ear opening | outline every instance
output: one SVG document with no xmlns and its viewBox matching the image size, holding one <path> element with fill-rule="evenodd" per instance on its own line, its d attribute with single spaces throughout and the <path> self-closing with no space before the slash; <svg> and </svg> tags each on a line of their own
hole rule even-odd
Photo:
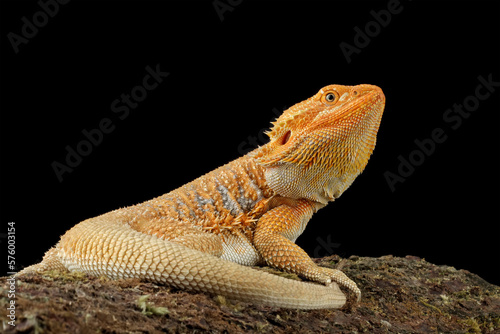
<svg viewBox="0 0 500 334">
<path fill-rule="evenodd" d="M 289 129 L 282 138 L 280 142 L 281 145 L 285 145 L 289 140 L 291 136 L 291 132 Z"/>
</svg>

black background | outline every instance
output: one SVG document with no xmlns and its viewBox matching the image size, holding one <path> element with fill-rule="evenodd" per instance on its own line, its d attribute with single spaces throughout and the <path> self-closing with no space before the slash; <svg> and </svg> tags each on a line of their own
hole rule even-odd
<svg viewBox="0 0 500 334">
<path fill-rule="evenodd" d="M 212 2 L 73 2 L 60 6 L 58 12 L 15 54 L 8 33 L 21 34 L 23 16 L 33 23 L 33 15 L 42 9 L 36 1 L 4 1 L 1 5 L 1 228 L 2 254 L 6 254 L 7 222 L 16 222 L 16 260 L 19 267 L 37 262 L 67 229 L 84 219 L 163 194 L 239 156 L 251 147 L 248 136 L 258 136 L 275 116 L 274 112 L 310 97 L 325 85 L 370 83 L 383 87 L 387 102 L 374 153 L 366 169 L 342 197 L 315 215 L 298 242 L 312 257 L 335 253 L 345 256 L 415 255 L 437 264 L 444 264 L 474 272 L 493 283 L 500 284 L 499 217 L 499 86 L 455 131 L 443 118 L 447 110 L 475 93 L 479 76 L 499 82 L 500 6 L 499 2 L 400 2 L 401 13 L 395 14 L 348 63 L 339 45 L 343 42 L 354 45 L 355 27 L 362 29 L 375 18 L 369 12 L 385 10 L 390 2 L 279 2 L 231 1 L 233 10 L 224 12 L 222 22 Z M 83 139 L 82 130 L 96 128 L 103 118 L 111 119 L 115 128 L 76 168 L 59 182 L 51 166 L 54 161 L 64 162 L 67 144 L 74 148 Z M 384 176 L 387 171 L 398 173 L 399 155 L 407 159 L 418 149 L 415 140 L 428 140 L 436 127 L 444 130 L 447 138 L 392 192 Z M 111 109 L 111 103 L 142 83 L 146 66 L 157 67 L 171 74 L 121 121 Z M 6 255 L 0 269 L 7 272 Z"/>
</svg>

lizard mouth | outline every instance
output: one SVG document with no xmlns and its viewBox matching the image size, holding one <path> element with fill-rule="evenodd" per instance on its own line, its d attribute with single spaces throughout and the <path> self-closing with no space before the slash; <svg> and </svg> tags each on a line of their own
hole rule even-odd
<svg viewBox="0 0 500 334">
<path fill-rule="evenodd" d="M 385 106 L 385 96 L 381 88 L 377 86 L 371 85 L 365 85 L 370 87 L 366 95 L 366 99 L 367 101 L 371 101 L 371 104 L 376 105 L 380 105 L 382 111 Z"/>
<path fill-rule="evenodd" d="M 385 105 L 385 96 L 381 88 L 377 86 L 371 85 L 370 86 L 372 87 L 370 92 L 368 94 L 368 99 L 372 99 L 376 103 L 382 103 L 383 108 Z"/>
<path fill-rule="evenodd" d="M 371 105 L 383 103 L 385 106 L 385 96 L 381 88 L 377 86 L 373 85 L 365 84 L 361 84 L 363 85 L 354 86 L 351 92 L 351 94 L 355 96 L 360 95 L 358 99 L 358 103 L 354 104 L 365 105 Z"/>
<path fill-rule="evenodd" d="M 363 123 L 367 120 L 378 120 L 374 122 L 379 124 L 385 105 L 385 96 L 381 88 L 375 85 L 363 84 L 355 86 L 351 86 L 349 90 L 340 96 L 339 102 L 345 99 L 355 97 L 346 105 L 335 106 L 331 112 L 333 122 L 329 124 L 332 125 L 344 124 L 344 126 L 354 126 L 354 124 Z"/>
</svg>

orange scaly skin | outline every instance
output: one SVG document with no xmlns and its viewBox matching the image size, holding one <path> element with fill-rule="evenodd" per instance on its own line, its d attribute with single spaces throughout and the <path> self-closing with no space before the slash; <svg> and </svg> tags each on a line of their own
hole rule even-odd
<svg viewBox="0 0 500 334">
<path fill-rule="evenodd" d="M 375 146 L 376 136 L 385 104 L 385 98 L 380 88 L 370 85 L 347 86 L 331 85 L 320 90 L 316 95 L 288 109 L 277 120 L 269 133 L 269 143 L 167 194 L 137 205 L 116 210 L 81 222 L 64 234 L 58 244 L 46 253 L 42 262 L 24 269 L 18 275 L 54 269 L 76 271 L 116 278 L 134 277 L 196 291 L 225 295 L 229 298 L 280 307 L 307 309 L 342 307 L 347 300 L 337 285 L 348 289 L 359 301 L 361 293 L 356 284 L 339 271 L 317 266 L 302 249 L 294 243 L 316 211 L 340 196 L 363 170 Z M 295 273 L 315 283 L 294 281 L 245 267 L 264 263 L 288 272 Z"/>
</svg>

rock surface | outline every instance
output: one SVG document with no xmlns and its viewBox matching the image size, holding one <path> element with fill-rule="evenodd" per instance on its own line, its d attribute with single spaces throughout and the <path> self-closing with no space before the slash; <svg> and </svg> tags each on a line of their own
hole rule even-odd
<svg viewBox="0 0 500 334">
<path fill-rule="evenodd" d="M 389 256 L 374 258 L 352 256 L 348 259 L 341 259 L 336 255 L 316 260 L 321 265 L 342 270 L 358 284 L 363 294 L 362 301 L 354 309 L 305 311 L 274 308 L 226 300 L 221 297 L 190 293 L 137 280 L 113 280 L 89 277 L 85 275 L 53 272 L 41 275 L 37 274 L 18 281 L 14 299 L 9 297 L 10 285 L 6 277 L 0 279 L 1 292 L 0 307 L 1 333 L 191 333 L 200 332 L 225 333 L 399 333 L 500 333 L 500 288 L 467 271 L 447 266 L 438 266 L 416 257 L 408 256 L 404 258 Z M 9 325 L 8 308 L 11 300 L 15 300 L 15 326 Z"/>
</svg>

